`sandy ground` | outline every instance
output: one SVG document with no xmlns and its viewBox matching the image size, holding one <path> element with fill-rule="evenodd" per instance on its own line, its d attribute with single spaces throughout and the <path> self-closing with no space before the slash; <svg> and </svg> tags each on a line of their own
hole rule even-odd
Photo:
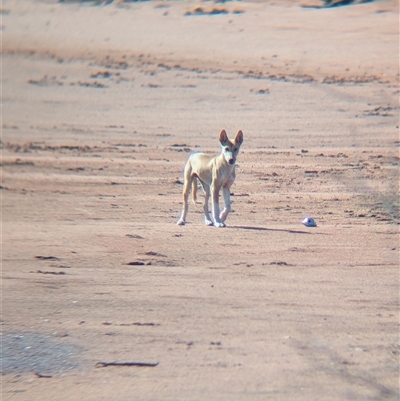
<svg viewBox="0 0 400 401">
<path fill-rule="evenodd" d="M 399 232 L 398 169 L 399 165 L 398 2 L 386 1 L 328 9 L 306 8 L 293 1 L 212 3 L 176 2 L 115 3 L 105 6 L 39 1 L 3 0 L 2 5 L 2 330 L 2 400 L 18 400 L 395 400 L 399 399 Z M 232 138 L 239 128 L 244 131 L 244 144 L 238 160 L 236 181 L 232 189 L 233 210 L 224 229 L 203 226 L 201 203 L 190 207 L 187 226 L 175 226 L 181 208 L 182 170 L 189 153 L 197 151 L 219 152 L 218 133 L 224 127 Z M 146 362 L 156 366 L 98 366 L 99 362 Z M 305 215 L 314 217 L 319 227 L 309 229 L 300 224 Z"/>
</svg>

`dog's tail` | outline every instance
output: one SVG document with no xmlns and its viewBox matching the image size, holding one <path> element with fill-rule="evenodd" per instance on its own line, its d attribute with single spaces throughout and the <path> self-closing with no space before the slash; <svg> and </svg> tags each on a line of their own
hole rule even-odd
<svg viewBox="0 0 400 401">
<path fill-rule="evenodd" d="M 192 182 L 192 186 L 191 190 L 192 194 L 192 202 L 195 204 L 197 200 L 197 192 L 198 182 L 197 177 L 193 177 Z"/>
</svg>

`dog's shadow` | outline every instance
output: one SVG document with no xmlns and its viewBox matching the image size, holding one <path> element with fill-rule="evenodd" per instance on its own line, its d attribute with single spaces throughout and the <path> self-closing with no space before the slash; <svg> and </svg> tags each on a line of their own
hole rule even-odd
<svg viewBox="0 0 400 401">
<path fill-rule="evenodd" d="M 307 231 L 297 230 L 284 229 L 274 228 L 261 227 L 247 226 L 229 226 L 229 228 L 236 229 L 250 230 L 261 231 L 283 232 L 284 232 L 292 234 L 306 234 L 311 235 L 312 233 Z"/>
</svg>

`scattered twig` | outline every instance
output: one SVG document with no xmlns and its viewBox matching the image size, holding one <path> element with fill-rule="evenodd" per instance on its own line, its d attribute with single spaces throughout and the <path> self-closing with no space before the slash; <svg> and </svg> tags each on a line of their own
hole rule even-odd
<svg viewBox="0 0 400 401">
<path fill-rule="evenodd" d="M 131 323 L 124 323 L 116 324 L 114 325 L 121 326 L 160 326 L 160 324 L 152 322 L 135 322 Z M 102 325 L 113 325 L 113 323 L 111 322 L 103 322 Z"/>
<path fill-rule="evenodd" d="M 63 271 L 58 272 L 48 271 L 37 270 L 35 273 L 47 274 L 58 275 L 64 275 L 67 274 Z"/>
<path fill-rule="evenodd" d="M 34 373 L 36 377 L 41 378 L 52 378 L 52 376 L 50 375 L 46 375 L 36 372 Z"/>
<path fill-rule="evenodd" d="M 152 251 L 149 251 L 145 253 L 146 255 L 151 256 L 166 257 L 167 257 L 167 255 L 160 253 Z"/>
<path fill-rule="evenodd" d="M 95 366 L 98 368 L 102 367 L 115 366 L 127 366 L 150 367 L 154 367 L 158 365 L 160 363 L 156 362 L 141 362 L 137 361 L 125 362 L 120 362 L 114 361 L 116 362 L 98 362 Z"/>
<path fill-rule="evenodd" d="M 133 234 L 126 234 L 126 237 L 131 238 L 139 239 L 143 239 L 143 237 L 139 235 Z"/>
<path fill-rule="evenodd" d="M 38 255 L 40 256 L 35 256 L 36 259 L 43 260 L 58 261 L 61 260 L 57 257 L 53 256 L 44 256 Z"/>
</svg>

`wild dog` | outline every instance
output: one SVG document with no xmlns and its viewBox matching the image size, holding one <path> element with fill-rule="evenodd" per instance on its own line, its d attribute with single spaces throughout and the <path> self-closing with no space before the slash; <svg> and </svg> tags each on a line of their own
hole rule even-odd
<svg viewBox="0 0 400 401">
<path fill-rule="evenodd" d="M 222 148 L 221 153 L 217 156 L 213 157 L 204 153 L 195 153 L 190 156 L 185 166 L 184 173 L 183 200 L 183 207 L 181 215 L 177 223 L 179 225 L 185 225 L 189 205 L 188 200 L 190 189 L 192 189 L 192 199 L 194 204 L 196 202 L 197 180 L 199 180 L 203 189 L 205 196 L 203 207 L 204 213 L 205 224 L 209 226 L 225 227 L 225 221 L 231 209 L 230 194 L 230 189 L 235 179 L 235 163 L 241 146 L 243 142 L 243 133 L 240 129 L 234 139 L 230 140 L 227 135 L 225 130 L 221 130 L 219 140 Z M 219 193 L 222 187 L 225 207 L 220 213 L 219 202 Z M 212 220 L 210 217 L 208 205 L 210 194 L 212 198 Z"/>
</svg>

